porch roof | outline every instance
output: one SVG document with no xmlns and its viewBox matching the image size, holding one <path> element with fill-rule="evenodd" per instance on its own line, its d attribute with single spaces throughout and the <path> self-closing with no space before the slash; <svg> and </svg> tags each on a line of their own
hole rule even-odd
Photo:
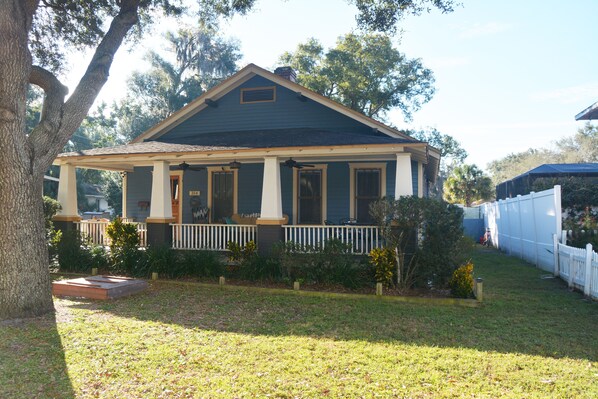
<svg viewBox="0 0 598 399">
<path fill-rule="evenodd" d="M 59 154 L 59 158 L 84 157 L 115 155 L 181 153 L 196 153 L 220 151 L 227 151 L 250 150 L 280 148 L 298 148 L 328 146 L 404 144 L 425 144 L 415 139 L 395 138 L 380 133 L 366 134 L 345 133 L 319 129 L 299 128 L 297 129 L 283 129 L 225 132 L 197 135 L 181 139 L 177 139 L 178 143 L 155 141 L 140 142 L 117 146 L 99 148 Z"/>
</svg>

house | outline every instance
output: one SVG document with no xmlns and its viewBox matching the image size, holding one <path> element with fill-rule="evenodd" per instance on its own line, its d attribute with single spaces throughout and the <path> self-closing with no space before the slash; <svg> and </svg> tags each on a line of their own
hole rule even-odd
<svg viewBox="0 0 598 399">
<path fill-rule="evenodd" d="M 126 145 L 60 154 L 54 163 L 61 166 L 59 194 L 62 210 L 56 218 L 59 223 L 76 223 L 75 167 L 83 167 L 123 172 L 123 217 L 147 224 L 148 244 L 171 242 L 175 248 L 221 248 L 224 240 L 257 239 L 260 249 L 269 248 L 274 241 L 297 239 L 320 240 L 329 232 L 324 228 L 344 225 L 369 226 L 374 224 L 369 212 L 369 203 L 386 196 L 427 195 L 428 185 L 437 177 L 440 155 L 438 150 L 395 129 L 341 105 L 296 83 L 294 71 L 289 67 L 278 68 L 274 73 L 250 64 Z M 364 233 L 355 233 L 354 237 L 364 237 Z"/>
</svg>

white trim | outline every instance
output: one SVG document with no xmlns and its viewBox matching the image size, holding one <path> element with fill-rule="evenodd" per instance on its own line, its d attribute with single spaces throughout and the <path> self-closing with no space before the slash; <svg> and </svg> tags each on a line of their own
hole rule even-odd
<svg viewBox="0 0 598 399">
<path fill-rule="evenodd" d="M 211 166 L 207 168 L 208 180 L 207 184 L 208 188 L 207 206 L 209 210 L 209 222 L 212 223 L 213 222 L 212 217 L 213 214 L 212 209 L 212 200 L 213 196 L 212 189 L 212 172 L 233 172 L 233 214 L 238 214 L 238 169 L 232 169 L 227 166 Z"/>
<path fill-rule="evenodd" d="M 127 218 L 127 200 L 128 180 L 128 173 L 125 173 L 123 177 L 122 184 L 122 216 L 123 218 Z"/>
<path fill-rule="evenodd" d="M 424 165 L 420 162 L 417 163 L 418 167 L 418 197 L 422 198 L 424 196 L 423 189 L 424 171 L 423 166 Z"/>
<path fill-rule="evenodd" d="M 327 218 L 327 164 L 314 164 L 313 168 L 303 169 L 306 171 L 320 170 L 322 178 L 321 179 L 321 189 L 322 193 L 321 198 L 321 220 L 320 222 L 322 225 Z M 293 168 L 293 223 L 294 225 L 298 224 L 298 175 L 300 170 L 296 168 Z"/>
<path fill-rule="evenodd" d="M 355 170 L 360 169 L 381 169 L 380 180 L 381 178 L 380 187 L 380 192 L 381 198 L 386 197 L 387 187 L 386 188 L 387 182 L 386 175 L 387 163 L 349 163 L 350 177 L 350 190 L 349 194 L 350 206 L 350 218 L 356 218 L 355 203 L 355 192 L 356 188 L 355 179 Z"/>
<path fill-rule="evenodd" d="M 179 212 L 178 219 L 175 223 L 181 224 L 182 222 L 183 206 L 183 200 L 184 194 L 183 183 L 184 171 L 180 170 L 171 170 L 170 172 L 170 176 L 178 176 L 179 178 L 179 188 L 178 186 L 179 194 L 178 192 L 179 198 Z M 172 189 L 171 187 L 170 190 Z M 172 197 L 171 200 L 172 202 Z"/>
</svg>

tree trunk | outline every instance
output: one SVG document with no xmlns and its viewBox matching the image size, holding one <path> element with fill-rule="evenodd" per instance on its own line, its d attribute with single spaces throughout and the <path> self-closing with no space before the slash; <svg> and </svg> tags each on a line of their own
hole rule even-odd
<svg viewBox="0 0 598 399">
<path fill-rule="evenodd" d="M 25 133 L 25 114 L 26 96 L 31 66 L 31 58 L 27 45 L 27 35 L 30 19 L 24 4 L 16 1 L 1 1 L 2 10 L 0 17 L 0 217 L 0 319 L 35 316 L 51 311 L 53 307 L 51 294 L 42 200 L 42 184 L 44 171 L 33 168 L 34 151 L 27 141 Z"/>
<path fill-rule="evenodd" d="M 46 244 L 42 199 L 42 178 L 35 178 L 21 167 L 13 165 L 8 169 L 5 160 L 7 152 L 0 143 L 0 151 L 2 158 L 0 172 L 0 204 L 2 211 L 2 220 L 0 224 L 0 320 L 5 319 L 37 316 L 53 310 L 48 263 L 48 252 Z"/>
</svg>

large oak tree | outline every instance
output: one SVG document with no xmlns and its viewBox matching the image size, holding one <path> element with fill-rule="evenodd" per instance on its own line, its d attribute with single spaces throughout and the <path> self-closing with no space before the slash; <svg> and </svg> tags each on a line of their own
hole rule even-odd
<svg viewBox="0 0 598 399">
<path fill-rule="evenodd" d="M 140 32 L 144 23 L 150 22 L 159 10 L 173 15 L 182 11 L 178 0 L 0 0 L 0 207 L 2 219 L 0 223 L 0 319 L 39 315 L 53 310 L 42 204 L 42 187 L 43 175 L 85 117 L 107 79 L 116 52 L 128 35 Z M 380 30 L 392 29 L 398 19 L 406 13 L 418 14 L 430 7 L 436 7 L 445 12 L 452 10 L 453 0 L 347 0 L 357 5 L 361 24 Z M 85 73 L 67 99 L 68 89 L 59 80 L 55 71 L 59 70 L 68 51 L 68 49 L 95 48 L 94 53 Z M 203 17 L 214 17 L 249 11 L 256 0 L 198 0 Z M 26 108 L 28 88 L 30 84 L 40 87 L 45 94 L 39 123 L 29 132 L 26 128 Z"/>
</svg>

